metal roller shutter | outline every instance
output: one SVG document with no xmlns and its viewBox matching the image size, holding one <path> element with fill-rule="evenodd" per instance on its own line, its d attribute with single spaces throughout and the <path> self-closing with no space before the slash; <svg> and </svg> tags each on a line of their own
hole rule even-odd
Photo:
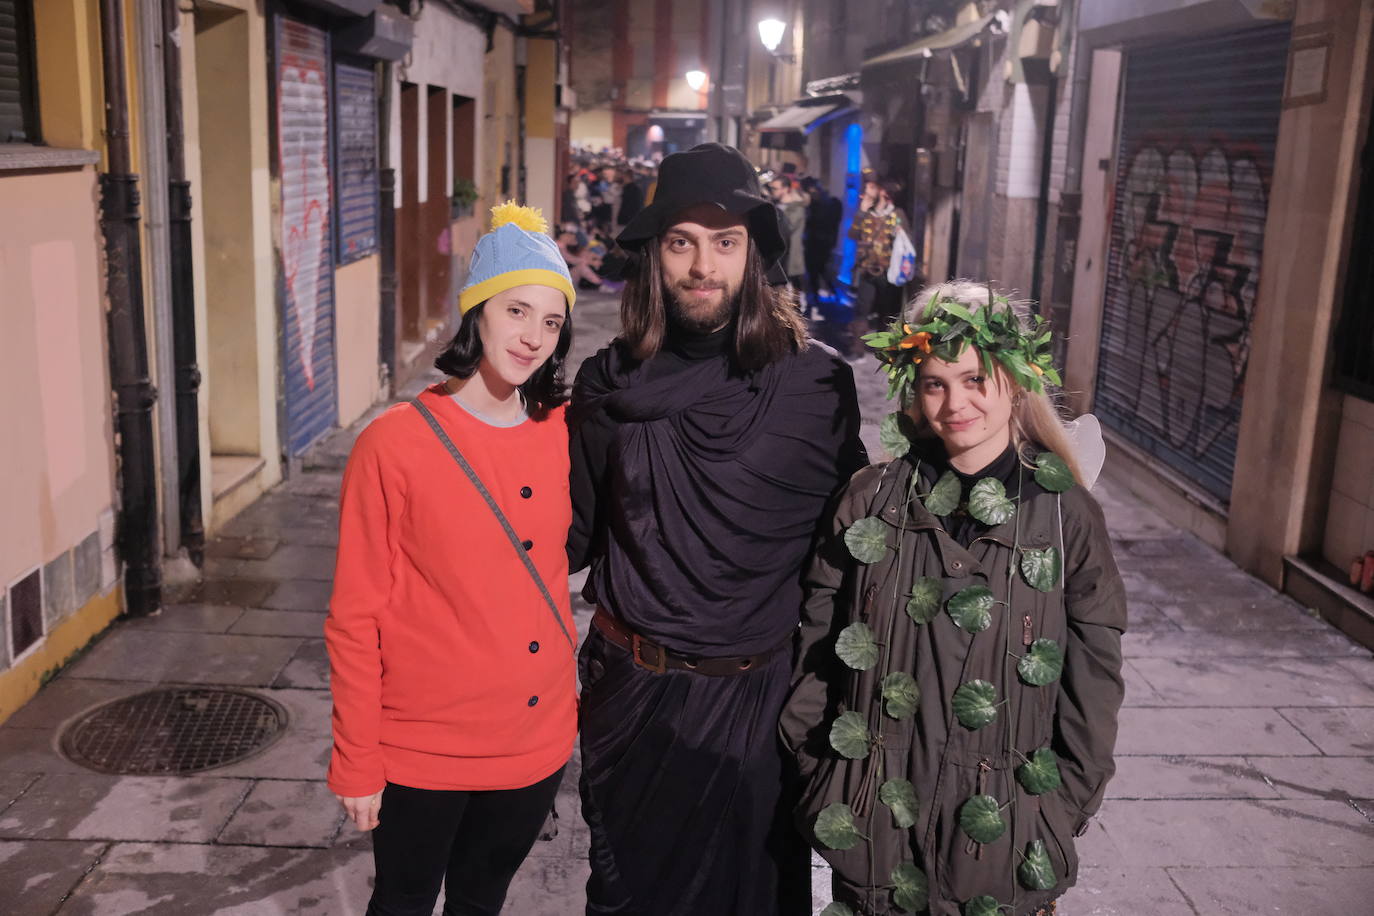
<svg viewBox="0 0 1374 916">
<path fill-rule="evenodd" d="M 335 70 L 338 212 L 338 260 L 346 264 L 377 251 L 378 222 L 377 123 L 377 103 L 374 72 L 371 68 L 336 62 Z"/>
<path fill-rule="evenodd" d="M 281 17 L 276 17 L 277 131 L 281 198 L 282 318 L 287 440 L 291 455 L 298 455 L 336 422 L 337 409 L 334 349 L 333 254 L 329 161 L 328 38 L 322 30 Z"/>
<path fill-rule="evenodd" d="M 1094 410 L 1103 422 L 1222 502 L 1229 502 L 1282 95 L 1290 30 L 1286 23 L 1131 50 L 1127 57 L 1110 252 Z"/>
<path fill-rule="evenodd" d="M 30 59 L 30 28 L 26 18 L 28 0 L 0 0 L 0 142 L 37 142 L 33 121 L 32 78 Z"/>
</svg>

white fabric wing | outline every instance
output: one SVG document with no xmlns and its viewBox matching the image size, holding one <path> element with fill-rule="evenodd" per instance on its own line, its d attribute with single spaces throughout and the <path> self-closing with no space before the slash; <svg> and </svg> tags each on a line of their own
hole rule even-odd
<svg viewBox="0 0 1374 916">
<path fill-rule="evenodd" d="M 1100 424 L 1094 415 L 1087 413 L 1063 425 L 1079 467 L 1085 478 L 1083 483 L 1090 490 L 1101 473 L 1106 457 L 1106 448 Z"/>
</svg>

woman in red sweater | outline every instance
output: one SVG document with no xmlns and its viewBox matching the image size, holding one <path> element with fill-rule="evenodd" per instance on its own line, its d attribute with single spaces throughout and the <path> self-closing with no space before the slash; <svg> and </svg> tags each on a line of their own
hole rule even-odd
<svg viewBox="0 0 1374 916">
<path fill-rule="evenodd" d="M 409 403 L 393 406 L 364 430 L 351 453 L 343 481 L 337 568 L 325 631 L 331 666 L 334 744 L 327 782 L 359 830 L 373 830 L 376 883 L 367 916 L 430 916 L 442 883 L 445 915 L 499 914 L 511 879 L 532 846 L 557 790 L 576 735 L 575 631 L 569 604 L 565 542 L 571 518 L 563 366 L 571 341 L 570 313 L 576 296 L 564 262 L 538 212 L 509 203 L 493 209 L 493 231 L 479 240 L 459 303 L 463 318 L 456 337 L 435 364 L 450 377 Z"/>
</svg>

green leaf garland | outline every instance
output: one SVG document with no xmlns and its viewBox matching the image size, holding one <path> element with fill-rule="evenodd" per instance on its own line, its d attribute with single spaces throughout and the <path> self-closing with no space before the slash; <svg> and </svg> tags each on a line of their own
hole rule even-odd
<svg viewBox="0 0 1374 916">
<path fill-rule="evenodd" d="M 896 671 L 886 676 L 881 683 L 881 693 L 884 703 L 884 711 L 891 718 L 901 720 L 908 718 L 914 714 L 919 700 L 919 687 L 911 675 L 903 671 Z"/>
<path fill-rule="evenodd" d="M 999 525 L 1011 519 L 1016 514 L 1016 505 L 1007 496 L 1005 487 L 1001 481 L 989 476 L 978 481 L 971 490 L 969 500 L 969 513 L 977 520 L 992 526 Z"/>
<path fill-rule="evenodd" d="M 925 873 L 914 864 L 902 862 L 892 870 L 891 878 L 894 888 L 893 900 L 897 907 L 906 912 L 915 913 L 926 909 L 929 902 L 929 882 Z"/>
<path fill-rule="evenodd" d="M 1032 890 L 1045 891 L 1053 889 L 1058 882 L 1054 872 L 1052 863 L 1046 849 L 1044 841 L 1036 839 L 1028 844 L 1024 859 L 1017 869 L 1017 875 L 1023 885 Z"/>
<path fill-rule="evenodd" d="M 958 506 L 962 492 L 959 480 L 953 471 L 946 471 L 935 483 L 930 493 L 925 496 L 923 501 L 926 509 L 935 516 L 944 516 L 954 511 Z"/>
<path fill-rule="evenodd" d="M 1047 685 L 1058 679 L 1062 673 L 1064 658 L 1062 650 L 1054 640 L 1042 638 L 1034 641 L 1017 665 L 1018 673 L 1027 684 L 1038 687 Z"/>
<path fill-rule="evenodd" d="M 868 517 L 855 521 L 844 534 L 844 541 L 853 558 L 861 563 L 870 564 L 880 561 L 886 553 L 887 525 L 880 518 Z"/>
<path fill-rule="evenodd" d="M 971 633 L 977 633 L 987 629 L 991 625 L 992 619 L 991 612 L 995 604 L 995 599 L 991 590 L 985 585 L 975 585 L 964 588 L 951 597 L 947 603 L 947 610 L 956 625 Z"/>
<path fill-rule="evenodd" d="M 998 916 L 1000 909 L 1000 905 L 994 897 L 983 895 L 967 901 L 963 906 L 963 916 Z"/>
<path fill-rule="evenodd" d="M 1041 748 L 1032 753 L 1026 762 L 1017 768 L 1015 772 L 1016 779 L 1029 794 L 1041 795 L 1059 788 L 1062 781 L 1056 757 L 1050 748 Z"/>
<path fill-rule="evenodd" d="M 902 412 L 894 412 L 887 415 L 883 420 L 880 427 L 879 440 L 882 447 L 887 452 L 895 459 L 904 457 L 909 451 L 911 447 L 911 440 L 906 427 L 912 424 L 910 418 Z"/>
<path fill-rule="evenodd" d="M 996 719 L 996 689 L 993 684 L 983 680 L 976 679 L 964 684 L 955 691 L 952 700 L 952 706 L 956 716 L 961 725 L 972 730 L 988 725 Z"/>
<path fill-rule="evenodd" d="M 854 911 L 848 906 L 842 903 L 837 902 L 833 902 L 828 905 L 820 912 L 819 916 L 855 916 Z"/>
<path fill-rule="evenodd" d="M 961 807 L 958 815 L 960 827 L 973 841 L 983 844 L 994 842 L 1005 832 L 1006 824 L 1002 818 L 998 802 L 994 797 L 986 795 L 976 795 L 969 798 Z"/>
<path fill-rule="evenodd" d="M 814 831 L 818 840 L 828 848 L 838 850 L 848 850 L 858 843 L 863 837 L 856 829 L 853 812 L 849 805 L 837 802 L 829 805 L 818 814 L 814 826 Z"/>
<path fill-rule="evenodd" d="M 1064 460 L 1052 452 L 1041 452 L 1036 459 L 1037 469 L 1034 476 L 1038 484 L 1046 490 L 1057 493 L 1066 491 L 1072 488 L 1075 482 L 1073 474 Z"/>
<path fill-rule="evenodd" d="M 871 628 L 863 622 L 854 622 L 845 627 L 837 637 L 835 650 L 838 657 L 851 669 L 862 671 L 870 669 L 877 663 L 879 656 L 879 648 Z"/>
<path fill-rule="evenodd" d="M 918 577 L 915 582 L 906 607 L 906 613 L 918 626 L 928 623 L 938 615 L 944 590 L 940 579 L 930 577 Z"/>
<path fill-rule="evenodd" d="M 840 714 L 832 725 L 829 737 L 830 746 L 847 759 L 862 759 L 868 755 L 870 738 L 865 718 L 859 713 L 854 711 L 847 711 Z"/>
<path fill-rule="evenodd" d="M 904 829 L 912 827 L 916 822 L 919 809 L 919 803 L 914 785 L 906 779 L 894 778 L 883 783 L 878 792 L 879 800 L 889 808 L 898 827 Z"/>
<path fill-rule="evenodd" d="M 1057 547 L 1051 546 L 1043 549 L 1023 548 L 1020 570 L 1027 584 L 1042 592 L 1052 591 L 1059 582 L 1062 568 L 1062 560 L 1060 552 Z"/>
</svg>

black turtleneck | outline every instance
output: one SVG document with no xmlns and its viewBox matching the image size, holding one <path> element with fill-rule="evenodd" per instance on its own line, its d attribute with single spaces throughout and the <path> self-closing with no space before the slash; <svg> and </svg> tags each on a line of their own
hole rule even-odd
<svg viewBox="0 0 1374 916">
<path fill-rule="evenodd" d="M 982 479 L 992 477 L 1002 482 L 1009 497 L 1014 500 L 1027 498 L 1042 491 L 1031 472 L 1021 464 L 1014 446 L 1010 445 L 996 458 L 986 466 L 973 473 L 964 473 L 951 465 L 941 441 L 933 439 L 920 441 L 908 454 L 908 459 L 919 463 L 923 491 L 928 492 L 931 486 L 947 471 L 952 471 L 959 480 L 961 487 L 960 505 L 948 515 L 937 517 L 941 524 L 954 540 L 966 548 L 978 537 L 992 528 L 969 515 L 966 508 L 971 490 Z"/>
<path fill-rule="evenodd" d="M 658 354 L 647 363 L 646 370 L 648 379 L 654 379 L 675 373 L 687 365 L 726 354 L 729 350 L 735 327 L 733 323 L 715 331 L 702 334 L 689 332 L 669 323 L 663 344 Z"/>
</svg>

